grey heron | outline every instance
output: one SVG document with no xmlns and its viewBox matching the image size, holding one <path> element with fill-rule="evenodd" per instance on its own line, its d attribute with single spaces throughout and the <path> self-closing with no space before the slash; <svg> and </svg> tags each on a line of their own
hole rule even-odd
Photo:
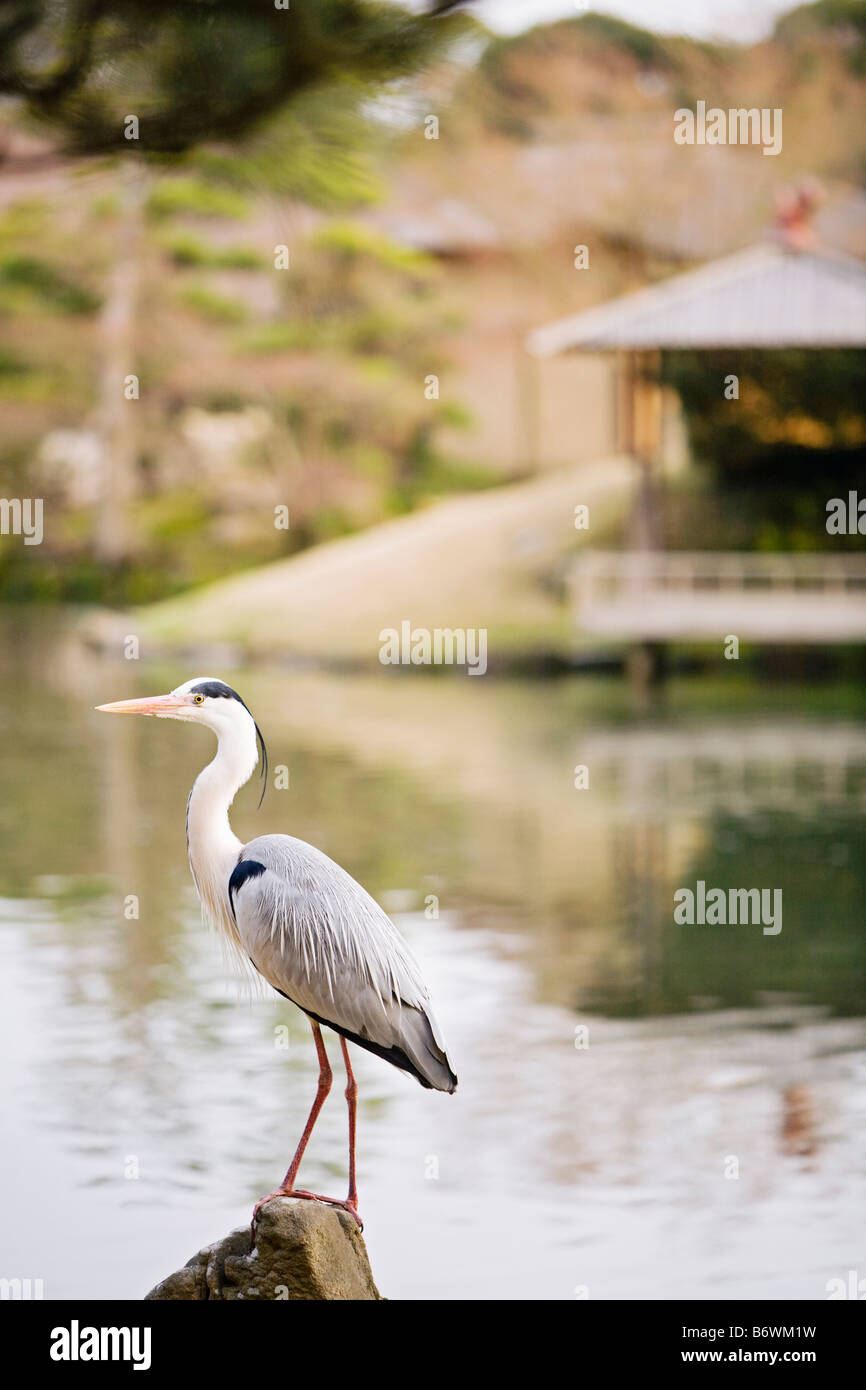
<svg viewBox="0 0 866 1390">
<path fill-rule="evenodd" d="M 267 777 L 267 751 L 259 727 L 241 697 L 221 679 L 198 676 L 167 694 L 100 705 L 101 712 L 154 716 L 203 724 L 217 734 L 217 754 L 196 778 L 187 804 L 186 829 L 189 863 L 205 917 L 218 929 L 244 965 L 248 961 L 271 987 L 302 1010 L 310 1020 L 319 1064 L 318 1088 L 307 1122 L 281 1186 L 255 1204 L 252 1231 L 261 1205 L 279 1195 L 324 1201 L 347 1210 L 359 1224 L 355 1161 L 357 1090 L 347 1046 L 351 1041 L 411 1075 L 424 1087 L 453 1094 L 458 1082 L 430 1004 L 430 996 L 415 958 L 384 910 L 345 870 L 314 846 L 287 835 L 268 833 L 243 845 L 231 829 L 228 813 L 237 791 L 250 779 L 261 754 L 263 787 Z M 339 1034 L 347 1081 L 349 1149 L 349 1186 L 345 1202 L 294 1187 L 307 1143 L 333 1080 L 321 1029 L 324 1025 Z"/>
</svg>

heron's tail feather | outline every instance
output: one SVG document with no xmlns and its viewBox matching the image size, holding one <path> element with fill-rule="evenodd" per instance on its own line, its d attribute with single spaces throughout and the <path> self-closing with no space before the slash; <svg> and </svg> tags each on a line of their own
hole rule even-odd
<svg viewBox="0 0 866 1390">
<path fill-rule="evenodd" d="M 317 1022 L 330 1028 L 341 1036 L 414 1076 L 424 1088 L 453 1093 L 457 1088 L 458 1080 L 444 1048 L 437 1039 L 437 1030 L 431 1019 L 419 1008 L 403 1005 L 400 1011 L 397 1030 L 400 1039 L 389 1046 L 376 1042 L 307 1009 L 306 1013 Z"/>
<path fill-rule="evenodd" d="M 404 1053 L 410 1064 L 408 1068 L 424 1086 L 452 1094 L 457 1088 L 458 1080 L 444 1047 L 439 1039 L 435 1022 L 420 1009 L 404 1007 L 401 1012 L 399 1049 Z"/>
</svg>

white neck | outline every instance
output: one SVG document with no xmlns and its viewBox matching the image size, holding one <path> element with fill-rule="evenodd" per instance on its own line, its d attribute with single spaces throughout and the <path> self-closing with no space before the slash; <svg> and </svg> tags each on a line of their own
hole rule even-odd
<svg viewBox="0 0 866 1390">
<path fill-rule="evenodd" d="M 190 793 L 187 810 L 187 841 L 190 866 L 205 915 L 211 924 L 224 931 L 235 945 L 240 945 L 228 893 L 228 881 L 243 846 L 231 829 L 228 813 L 236 793 L 250 778 L 257 762 L 255 727 L 251 718 L 218 733 L 218 749 L 215 757 L 201 772 Z"/>
</svg>

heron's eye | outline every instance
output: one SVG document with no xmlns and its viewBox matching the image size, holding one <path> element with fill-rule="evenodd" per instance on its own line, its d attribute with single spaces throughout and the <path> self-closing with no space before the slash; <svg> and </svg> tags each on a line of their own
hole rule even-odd
<svg viewBox="0 0 866 1390">
<path fill-rule="evenodd" d="M 198 705 L 203 704 L 205 699 L 204 695 L 200 694 L 196 694 L 194 697 L 194 703 Z"/>
</svg>

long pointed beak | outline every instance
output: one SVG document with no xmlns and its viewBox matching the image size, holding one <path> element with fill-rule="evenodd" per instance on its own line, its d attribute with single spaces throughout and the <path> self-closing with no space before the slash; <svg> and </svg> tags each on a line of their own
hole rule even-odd
<svg viewBox="0 0 866 1390">
<path fill-rule="evenodd" d="M 114 702 L 95 707 L 98 711 L 125 714 L 132 714 L 160 716 L 164 717 L 170 716 L 185 707 L 185 701 L 182 697 L 171 694 Z"/>
</svg>

